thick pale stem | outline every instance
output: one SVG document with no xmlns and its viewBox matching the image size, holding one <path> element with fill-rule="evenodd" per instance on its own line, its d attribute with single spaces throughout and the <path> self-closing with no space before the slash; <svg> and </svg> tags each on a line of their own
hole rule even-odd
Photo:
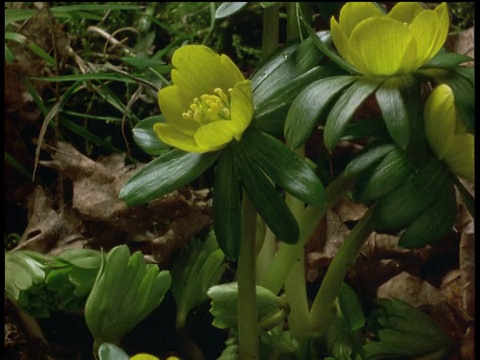
<svg viewBox="0 0 480 360">
<path fill-rule="evenodd" d="M 329 267 L 313 303 L 310 313 L 310 317 L 312 330 L 321 335 L 324 333 L 328 326 L 334 303 L 339 294 L 344 279 L 351 267 L 354 263 L 360 249 L 373 230 L 372 216 L 374 208 L 372 206 L 355 226 L 342 245 L 336 254 Z"/>
<path fill-rule="evenodd" d="M 256 211 L 245 192 L 243 194 L 242 219 L 242 239 L 238 261 L 237 275 L 238 285 L 238 320 L 239 346 L 240 358 L 247 360 L 259 359 L 259 339 L 258 320 L 256 298 L 256 277 L 255 273 L 256 251 L 255 241 L 256 225 Z"/>
<path fill-rule="evenodd" d="M 326 188 L 327 205 L 323 206 L 307 206 L 297 218 L 300 226 L 300 238 L 296 245 L 291 245 L 283 243 L 279 243 L 279 249 L 272 262 L 267 272 L 260 282 L 260 285 L 268 289 L 276 294 L 280 291 L 287 277 L 300 254 L 305 244 L 316 229 L 318 223 L 325 215 L 328 209 L 335 205 L 351 188 L 354 184 L 357 178 L 340 175 Z"/>
</svg>

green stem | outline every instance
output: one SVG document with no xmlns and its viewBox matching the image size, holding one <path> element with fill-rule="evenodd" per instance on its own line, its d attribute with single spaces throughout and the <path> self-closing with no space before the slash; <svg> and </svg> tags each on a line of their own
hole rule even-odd
<svg viewBox="0 0 480 360">
<path fill-rule="evenodd" d="M 285 4 L 287 16 L 287 42 L 295 39 L 299 38 L 300 34 L 299 27 L 297 12 L 297 8 L 298 4 L 297 2 L 286 2 Z"/>
<path fill-rule="evenodd" d="M 279 243 L 279 248 L 267 272 L 258 284 L 277 294 L 281 290 L 286 278 L 300 255 L 304 246 L 316 229 L 318 223 L 325 215 L 328 209 L 335 205 L 352 187 L 356 181 L 356 177 L 347 177 L 342 174 L 335 178 L 332 182 L 325 190 L 326 192 L 327 204 L 323 206 L 307 206 L 297 218 L 300 226 L 300 235 L 299 240 L 296 244 L 292 245 L 284 243 Z"/>
<path fill-rule="evenodd" d="M 371 207 L 358 223 L 357 223 L 340 248 L 333 259 L 322 282 L 319 290 L 312 305 L 310 313 L 310 318 L 312 330 L 322 335 L 328 327 L 330 317 L 335 301 L 338 296 L 340 289 L 345 277 L 353 264 L 357 256 L 360 249 L 373 230 L 373 226 L 372 215 L 375 207 Z"/>
<path fill-rule="evenodd" d="M 262 56 L 261 61 L 265 60 L 267 57 L 275 51 L 278 45 L 279 31 L 279 5 L 277 4 L 264 9 L 263 18 L 263 26 L 262 49 Z"/>
<path fill-rule="evenodd" d="M 273 259 L 277 247 L 277 243 L 276 238 L 273 232 L 267 227 L 266 228 L 265 234 L 264 238 L 263 243 L 257 256 L 256 263 L 256 275 L 257 283 L 260 283 L 262 279 L 266 273 Z"/>
<path fill-rule="evenodd" d="M 289 329 L 292 336 L 298 341 L 302 343 L 310 332 L 309 325 L 309 316 L 308 299 L 306 289 L 304 253 L 303 247 L 290 273 L 284 282 L 286 299 L 290 307 L 290 312 L 288 318 Z"/>
<path fill-rule="evenodd" d="M 239 348 L 240 358 L 247 360 L 259 359 L 259 339 L 258 320 L 256 298 L 255 266 L 256 252 L 255 240 L 256 226 L 256 211 L 245 192 L 243 194 L 242 217 L 242 239 L 238 261 L 237 275 L 238 283 L 238 326 Z"/>
</svg>

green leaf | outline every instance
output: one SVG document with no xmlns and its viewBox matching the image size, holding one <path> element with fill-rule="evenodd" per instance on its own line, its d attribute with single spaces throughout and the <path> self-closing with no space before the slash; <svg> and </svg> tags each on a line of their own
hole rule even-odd
<svg viewBox="0 0 480 360">
<path fill-rule="evenodd" d="M 207 292 L 208 288 L 218 283 L 226 267 L 224 260 L 224 255 L 218 247 L 214 234 L 211 232 L 205 241 L 193 240 L 185 247 L 175 261 L 171 269 L 172 283 L 171 290 L 177 305 L 177 329 L 185 324 L 188 312 L 208 299 Z"/>
<path fill-rule="evenodd" d="M 342 136 L 348 123 L 351 119 L 358 108 L 381 84 L 385 80 L 382 78 L 371 78 L 361 77 L 347 88 L 335 104 L 329 114 L 326 121 L 324 132 L 324 139 L 325 145 L 329 151 L 332 151 Z"/>
<path fill-rule="evenodd" d="M 337 93 L 357 79 L 350 76 L 339 76 L 337 77 L 332 77 L 319 80 L 311 84 L 301 91 L 292 103 L 287 115 L 285 122 L 285 135 L 288 146 L 294 149 L 299 147 L 305 143 L 310 135 L 315 125 L 319 120 L 320 116 L 325 110 Z"/>
<path fill-rule="evenodd" d="M 278 96 L 284 93 L 289 87 L 292 81 L 298 77 L 304 76 L 309 70 L 317 66 L 323 55 L 313 44 L 311 40 L 308 39 L 301 43 L 295 42 L 279 50 L 269 57 L 266 61 L 251 77 L 255 111 L 261 113 L 268 103 L 275 100 Z"/>
<path fill-rule="evenodd" d="M 331 48 L 332 43 L 330 31 L 322 31 L 315 33 L 314 29 L 308 24 L 306 22 L 304 18 L 300 18 L 305 26 L 310 37 L 313 41 L 317 48 L 331 60 L 334 62 L 340 67 L 345 70 L 349 73 L 355 75 L 359 74 L 358 70 L 349 63 L 343 59 L 340 55 Z"/>
<path fill-rule="evenodd" d="M 220 4 L 215 13 L 215 19 L 219 19 L 227 17 L 239 11 L 243 8 L 249 3 L 247 2 L 224 2 Z"/>
<path fill-rule="evenodd" d="M 104 342 L 118 343 L 123 336 L 130 331 L 160 304 L 171 283 L 171 277 L 168 271 L 160 271 L 156 265 L 146 264 L 142 254 L 138 251 L 130 256 L 130 251 L 126 245 L 119 245 L 110 250 L 98 274 L 85 306 L 85 321 L 97 344 Z"/>
<path fill-rule="evenodd" d="M 171 192 L 195 179 L 213 164 L 219 155 L 219 152 L 206 153 L 202 154 L 194 153 L 187 153 L 177 149 L 172 149 L 149 163 L 142 168 L 128 180 L 119 193 L 119 198 L 124 199 L 128 205 L 132 206 L 142 204 L 158 198 Z"/>
<path fill-rule="evenodd" d="M 365 171 L 372 166 L 376 164 L 382 160 L 387 154 L 395 149 L 395 145 L 391 144 L 382 144 L 371 148 L 365 149 L 365 151 L 349 162 L 344 171 L 344 176 L 354 176 L 359 175 Z"/>
<path fill-rule="evenodd" d="M 394 150 L 390 151 L 379 163 L 360 176 L 356 184 L 352 194 L 355 201 L 367 203 L 389 193 L 405 182 L 406 178 L 412 174 L 413 170 L 409 165 L 402 151 L 395 147 Z"/>
<path fill-rule="evenodd" d="M 278 87 L 276 91 L 263 103 L 257 107 L 252 123 L 259 129 L 278 137 L 283 136 L 286 115 L 289 108 L 299 92 L 311 83 L 319 78 L 332 75 L 330 69 L 318 66 L 311 69 Z"/>
<path fill-rule="evenodd" d="M 234 148 L 240 172 L 243 186 L 250 200 L 259 214 L 275 235 L 282 241 L 291 244 L 298 242 L 299 232 L 298 223 L 283 199 L 279 194 L 270 181 L 258 167 L 254 160 L 250 158 L 239 142 Z"/>
<path fill-rule="evenodd" d="M 291 150 L 281 142 L 275 138 L 267 134 L 254 129 L 250 129 L 243 134 L 241 144 L 246 152 L 271 179 L 278 185 L 294 196 L 308 204 L 321 205 L 326 203 L 325 193 L 323 185 L 314 172 L 298 154 Z"/>
<path fill-rule="evenodd" d="M 339 306 L 342 316 L 344 320 L 347 325 L 349 331 L 353 331 L 361 329 L 365 326 L 365 318 L 360 301 L 353 289 L 345 283 L 343 283 L 339 294 L 338 300 Z"/>
<path fill-rule="evenodd" d="M 445 183 L 449 181 L 441 163 L 436 159 L 430 158 L 428 163 L 422 168 L 412 174 L 398 187 L 379 199 L 374 210 L 373 219 L 377 230 L 382 231 L 400 231 L 411 223 L 423 211 L 434 201 L 445 188 Z"/>
<path fill-rule="evenodd" d="M 398 357 L 404 357 L 415 358 L 432 354 L 443 351 L 445 356 L 452 342 L 448 336 L 430 317 L 416 309 L 407 303 L 396 299 L 379 299 L 374 300 L 379 307 L 371 313 L 369 323 L 374 324 L 372 330 L 377 336 L 377 340 L 368 342 L 363 348 L 367 359 L 382 359 Z"/>
<path fill-rule="evenodd" d="M 45 279 L 46 267 L 47 262 L 51 261 L 51 257 L 31 251 L 22 250 L 20 251 L 10 251 L 5 253 L 5 291 L 8 296 L 15 300 L 18 300 L 21 291 L 27 290 L 34 285 L 43 284 Z"/>
<path fill-rule="evenodd" d="M 438 67 L 443 68 L 454 67 L 468 61 L 475 61 L 472 57 L 465 55 L 451 52 L 441 51 L 445 49 L 440 50 L 428 63 L 422 66 L 422 68 L 436 68 Z"/>
<path fill-rule="evenodd" d="M 5 32 L 4 35 L 5 40 L 11 40 L 16 42 L 25 46 L 41 58 L 46 62 L 48 66 L 55 66 L 55 59 L 52 57 L 40 47 L 36 44 L 23 35 L 18 33 L 9 32 Z"/>
<path fill-rule="evenodd" d="M 412 85 L 412 79 L 407 76 L 397 76 L 388 78 L 377 90 L 375 94 L 378 104 L 380 108 L 386 125 L 391 137 L 395 143 L 405 150 L 410 141 L 411 133 L 410 120 L 403 94 L 405 88 Z"/>
<path fill-rule="evenodd" d="M 129 360 L 130 358 L 121 348 L 113 344 L 108 343 L 105 343 L 101 344 L 98 350 L 98 354 L 99 360 Z"/>
<path fill-rule="evenodd" d="M 162 142 L 158 137 L 153 130 L 153 125 L 160 122 L 164 123 L 165 121 L 162 115 L 157 115 L 145 119 L 137 124 L 132 130 L 135 143 L 146 153 L 152 155 L 160 155 L 170 148 L 170 146 Z"/>
<path fill-rule="evenodd" d="M 227 258 L 232 259 L 238 258 L 241 239 L 241 204 L 240 179 L 232 148 L 228 145 L 220 155 L 215 173 L 213 192 L 213 202 L 214 228 L 218 243 Z"/>
<path fill-rule="evenodd" d="M 207 294 L 212 299 L 211 304 L 210 313 L 214 316 L 213 325 L 218 328 L 222 329 L 229 328 L 236 329 L 238 320 L 237 309 L 238 285 L 235 281 L 231 283 L 216 285 L 209 288 Z M 285 307 L 286 305 L 282 299 L 264 287 L 256 285 L 256 299 L 258 318 L 259 323 L 265 320 L 279 315 L 277 324 L 282 322 L 286 316 Z"/>
<path fill-rule="evenodd" d="M 446 76 L 439 79 L 441 83 L 445 83 L 453 90 L 455 101 L 455 105 L 457 112 L 457 114 L 465 125 L 470 133 L 475 133 L 475 89 L 474 84 L 471 83 L 467 77 L 463 76 L 463 73 L 459 71 L 453 71 L 446 74 Z"/>
<path fill-rule="evenodd" d="M 442 192 L 441 190 L 432 204 L 411 223 L 399 239 L 398 246 L 406 248 L 418 248 L 430 244 L 441 239 L 447 235 L 452 231 L 457 215 L 457 206 L 455 190 L 452 183 L 446 183 Z"/>
</svg>

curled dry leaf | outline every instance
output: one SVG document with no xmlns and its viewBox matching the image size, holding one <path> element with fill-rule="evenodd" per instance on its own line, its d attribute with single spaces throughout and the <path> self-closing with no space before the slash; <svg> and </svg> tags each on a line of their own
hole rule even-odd
<svg viewBox="0 0 480 360">
<path fill-rule="evenodd" d="M 141 250 L 153 261 L 167 265 L 173 253 L 181 249 L 188 240 L 197 235 L 211 223 L 212 216 L 208 190 L 193 191 L 189 189 L 180 189 L 147 204 L 131 207 L 127 206 L 124 201 L 118 198 L 118 194 L 124 183 L 141 166 L 126 166 L 124 155 L 114 154 L 95 161 L 82 154 L 69 144 L 60 141 L 51 153 L 52 161 L 42 161 L 41 165 L 58 170 L 62 177 L 71 180 L 63 183 L 66 191 L 53 200 L 39 188 L 31 197 L 29 225 L 23 236 L 19 248 L 35 250 L 44 253 L 61 253 L 74 242 L 76 247 L 86 247 L 109 249 L 119 244 L 128 243 L 136 250 Z M 68 192 L 72 194 L 70 198 L 64 198 Z M 67 188 L 70 183 L 71 189 Z"/>
</svg>

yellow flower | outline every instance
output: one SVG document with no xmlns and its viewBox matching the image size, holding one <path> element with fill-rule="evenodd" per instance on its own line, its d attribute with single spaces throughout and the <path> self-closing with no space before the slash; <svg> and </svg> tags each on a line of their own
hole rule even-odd
<svg viewBox="0 0 480 360">
<path fill-rule="evenodd" d="M 471 182 L 474 182 L 474 135 L 467 133 L 464 124 L 457 117 L 454 102 L 454 94 L 449 86 L 443 84 L 436 87 L 430 95 L 425 105 L 424 114 L 424 121 L 426 136 L 430 144 L 432 150 L 438 159 L 443 161 L 451 171 Z"/>
<path fill-rule="evenodd" d="M 173 85 L 160 90 L 158 94 L 159 105 L 167 123 L 156 123 L 153 128 L 160 140 L 167 144 L 188 152 L 203 153 L 218 150 L 234 139 L 239 140 L 253 118 L 253 102 L 251 81 L 247 80 L 228 56 L 217 54 L 207 47 L 202 45 L 186 45 L 175 51 L 172 60 L 174 68 L 171 73 Z"/>
<path fill-rule="evenodd" d="M 129 360 L 161 360 L 157 357 L 149 354 L 144 353 L 140 353 L 135 355 Z"/>
<path fill-rule="evenodd" d="M 418 3 L 412 2 L 398 2 L 387 15 L 386 15 L 371 2 L 347 2 L 340 11 L 339 22 L 332 16 L 330 24 L 332 38 L 337 50 L 342 57 L 356 67 L 358 71 L 366 75 L 375 75 L 386 76 L 410 72 L 418 68 L 433 58 L 443 45 L 446 39 L 449 27 L 449 17 L 446 3 L 442 3 L 433 10 L 427 10 Z"/>
</svg>

